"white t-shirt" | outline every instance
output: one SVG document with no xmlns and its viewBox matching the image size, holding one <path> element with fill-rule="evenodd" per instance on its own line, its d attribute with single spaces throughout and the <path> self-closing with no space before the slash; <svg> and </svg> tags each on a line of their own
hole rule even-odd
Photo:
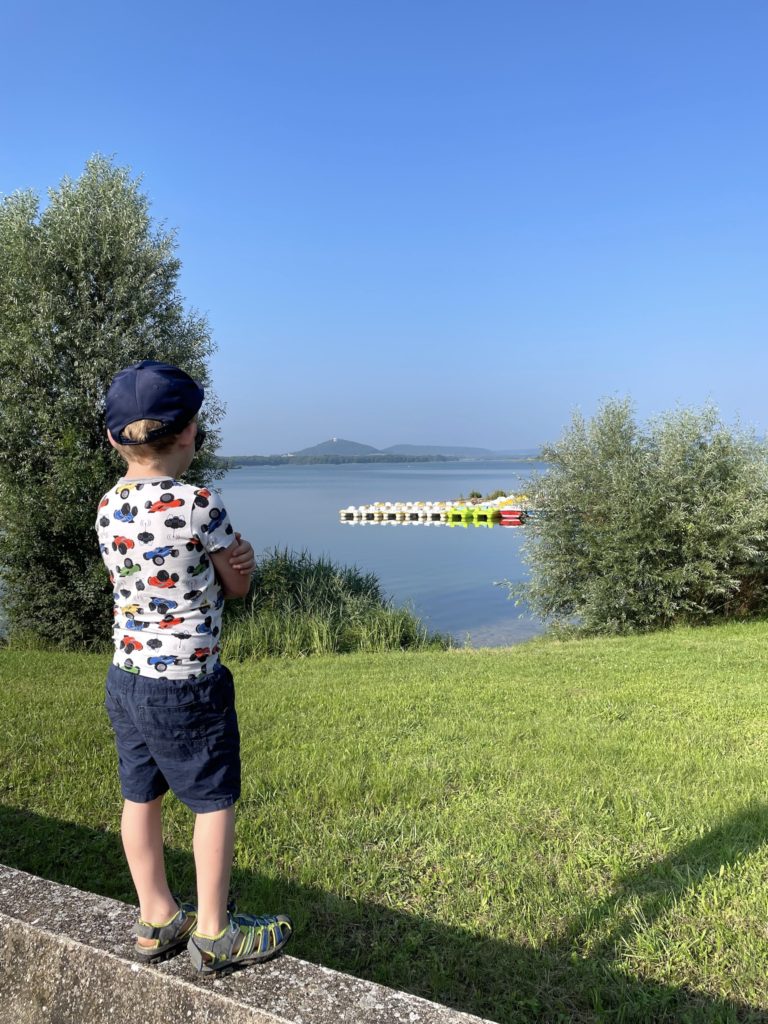
<svg viewBox="0 0 768 1024">
<path fill-rule="evenodd" d="M 224 596 L 208 554 L 228 547 L 234 540 L 234 531 L 219 495 L 205 488 L 197 488 L 170 478 L 152 478 L 137 480 L 120 480 L 100 501 L 96 524 L 102 557 L 108 569 L 114 590 L 114 664 L 127 671 L 144 676 L 171 679 L 196 679 L 211 673 L 219 662 L 219 643 Z"/>
</svg>

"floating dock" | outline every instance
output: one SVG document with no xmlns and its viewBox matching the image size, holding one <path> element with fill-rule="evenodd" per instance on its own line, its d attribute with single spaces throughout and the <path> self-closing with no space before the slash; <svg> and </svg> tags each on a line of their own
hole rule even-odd
<svg viewBox="0 0 768 1024">
<path fill-rule="evenodd" d="M 340 522 L 352 525 L 379 524 L 384 525 L 479 526 L 490 527 L 496 525 L 510 527 L 522 526 L 536 511 L 531 507 L 527 496 L 513 494 L 489 500 L 460 501 L 375 502 L 368 505 L 352 506 L 339 510 Z"/>
</svg>

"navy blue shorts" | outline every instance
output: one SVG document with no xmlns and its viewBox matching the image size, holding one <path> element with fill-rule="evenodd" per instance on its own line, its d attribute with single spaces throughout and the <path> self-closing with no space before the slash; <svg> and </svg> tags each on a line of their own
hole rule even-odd
<svg viewBox="0 0 768 1024">
<path fill-rule="evenodd" d="M 235 706 L 234 683 L 230 671 L 221 664 L 206 678 L 195 681 L 157 679 L 132 674 L 112 664 L 107 675 L 105 706 L 115 733 L 122 795 L 125 799 L 139 803 L 150 802 L 170 790 L 196 814 L 230 807 L 240 797 L 240 740 Z"/>
</svg>

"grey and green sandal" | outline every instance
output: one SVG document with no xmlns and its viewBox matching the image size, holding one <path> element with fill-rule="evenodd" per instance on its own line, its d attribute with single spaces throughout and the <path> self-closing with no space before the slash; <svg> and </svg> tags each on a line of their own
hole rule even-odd
<svg viewBox="0 0 768 1024">
<path fill-rule="evenodd" d="M 176 914 L 164 924 L 155 924 L 139 919 L 133 933 L 137 941 L 134 947 L 135 954 L 141 959 L 148 962 L 164 956 L 178 947 L 186 944 L 197 923 L 197 911 L 194 904 L 182 902 L 175 896 L 178 907 Z M 138 938 L 151 940 L 153 945 L 139 945 Z"/>
<path fill-rule="evenodd" d="M 285 947 L 293 932 L 293 925 L 290 917 L 284 914 L 261 916 L 240 913 L 230 915 L 228 926 L 216 936 L 202 935 L 195 931 L 190 936 L 187 948 L 195 968 L 201 973 L 211 973 L 243 963 L 265 962 L 275 956 Z"/>
</svg>

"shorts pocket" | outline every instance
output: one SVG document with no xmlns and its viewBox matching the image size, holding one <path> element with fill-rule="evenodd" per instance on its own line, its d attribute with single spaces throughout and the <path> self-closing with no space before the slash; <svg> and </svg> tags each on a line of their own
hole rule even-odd
<svg viewBox="0 0 768 1024">
<path fill-rule="evenodd" d="M 177 706 L 162 705 L 158 706 L 146 705 L 137 708 L 140 727 L 149 748 L 153 753 L 176 760 L 189 757 L 205 750 L 208 736 L 219 728 L 222 715 L 208 700 L 199 700 Z"/>
<path fill-rule="evenodd" d="M 212 679 L 211 686 L 211 699 L 213 703 L 221 713 L 228 712 L 234 709 L 235 705 L 235 694 L 234 681 L 231 672 L 225 666 L 220 665 Z"/>
<path fill-rule="evenodd" d="M 128 718 L 126 711 L 120 698 L 122 695 L 119 683 L 115 682 L 111 667 L 106 680 L 105 692 L 103 705 L 105 709 L 111 725 L 114 730 L 117 730 L 119 723 L 124 723 Z"/>
</svg>

